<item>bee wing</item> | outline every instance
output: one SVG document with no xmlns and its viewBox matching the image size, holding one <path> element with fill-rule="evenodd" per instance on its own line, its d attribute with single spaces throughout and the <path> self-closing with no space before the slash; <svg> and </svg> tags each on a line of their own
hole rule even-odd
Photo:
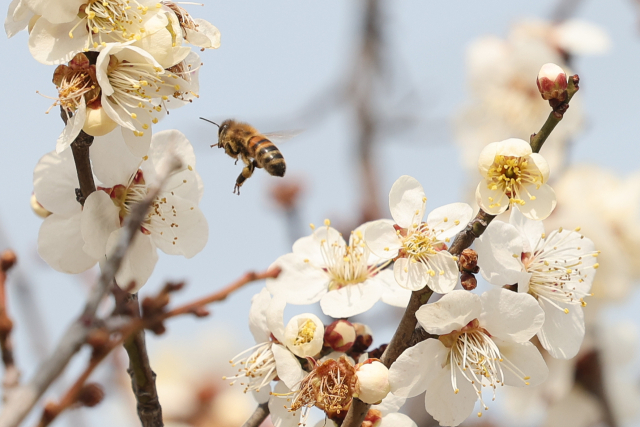
<svg viewBox="0 0 640 427">
<path fill-rule="evenodd" d="M 305 131 L 302 129 L 295 129 L 293 130 L 289 130 L 272 132 L 264 133 L 263 135 L 274 143 L 279 144 L 284 142 L 300 134 Z"/>
</svg>

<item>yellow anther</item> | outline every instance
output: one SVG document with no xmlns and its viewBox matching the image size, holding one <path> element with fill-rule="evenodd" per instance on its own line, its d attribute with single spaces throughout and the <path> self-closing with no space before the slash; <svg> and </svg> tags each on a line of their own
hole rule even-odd
<svg viewBox="0 0 640 427">
<path fill-rule="evenodd" d="M 581 229 L 581 227 L 576 227 L 574 230 L 577 232 L 579 232 Z"/>
<path fill-rule="evenodd" d="M 137 118 L 137 114 L 135 113 L 131 113 L 131 118 L 135 119 Z"/>
<path fill-rule="evenodd" d="M 149 158 L 146 154 L 143 158 L 144 161 L 148 160 L 148 158 Z"/>
<path fill-rule="evenodd" d="M 569 310 L 570 309 L 566 308 L 563 310 L 565 314 L 569 314 Z"/>
<path fill-rule="evenodd" d="M 324 225 L 326 226 L 330 226 L 331 223 L 329 219 L 325 219 L 324 221 Z"/>
<path fill-rule="evenodd" d="M 309 224 L 309 225 L 312 230 L 315 230 L 315 225 L 312 223 Z"/>
</svg>

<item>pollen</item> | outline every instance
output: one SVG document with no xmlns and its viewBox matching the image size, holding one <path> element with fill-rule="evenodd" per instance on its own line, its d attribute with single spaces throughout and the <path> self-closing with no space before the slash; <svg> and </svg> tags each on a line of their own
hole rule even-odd
<svg viewBox="0 0 640 427">
<path fill-rule="evenodd" d="M 316 324 L 311 320 L 306 320 L 304 324 L 299 327 L 297 336 L 294 340 L 293 345 L 299 345 L 306 344 L 312 341 L 314 337 L 315 332 L 317 328 Z"/>
</svg>

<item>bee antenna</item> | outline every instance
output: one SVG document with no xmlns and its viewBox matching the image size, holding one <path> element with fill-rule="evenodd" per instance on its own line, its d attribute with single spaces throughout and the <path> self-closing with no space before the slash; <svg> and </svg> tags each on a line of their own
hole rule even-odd
<svg viewBox="0 0 640 427">
<path fill-rule="evenodd" d="M 201 119 L 208 122 L 213 124 L 219 127 L 221 126 L 216 123 L 212 121 L 202 117 L 199 118 Z"/>
</svg>

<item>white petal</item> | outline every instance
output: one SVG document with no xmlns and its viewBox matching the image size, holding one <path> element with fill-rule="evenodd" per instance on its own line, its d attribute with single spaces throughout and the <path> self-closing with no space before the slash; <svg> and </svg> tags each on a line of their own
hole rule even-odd
<svg viewBox="0 0 640 427">
<path fill-rule="evenodd" d="M 533 171 L 537 170 L 542 176 L 542 182 L 544 183 L 548 181 L 550 170 L 549 165 L 545 158 L 541 155 L 537 153 L 532 153 L 529 157 L 529 162 L 530 162 L 529 166 Z"/>
<path fill-rule="evenodd" d="M 422 289 L 426 286 L 430 278 L 427 267 L 419 262 L 413 262 L 406 258 L 400 258 L 395 261 L 393 269 L 394 271 L 394 276 L 398 284 L 402 287 L 409 290 L 414 291 Z"/>
<path fill-rule="evenodd" d="M 437 374 L 427 386 L 427 390 L 425 396 L 425 406 L 428 413 L 443 426 L 456 426 L 463 422 L 471 413 L 477 400 L 477 395 L 473 387 L 469 381 L 458 375 L 457 381 L 458 393 L 454 393 L 453 387 L 451 383 L 451 377 L 450 368 L 446 367 L 438 370 Z"/>
<path fill-rule="evenodd" d="M 348 285 L 340 289 L 327 292 L 320 301 L 320 305 L 324 314 L 336 318 L 347 318 L 367 311 L 380 299 L 382 292 L 380 285 L 373 279 L 369 279 L 362 283 Z"/>
<path fill-rule="evenodd" d="M 499 147 L 497 150 L 497 154 L 506 156 L 523 157 L 530 156 L 532 153 L 531 145 L 527 142 L 521 139 L 515 138 L 509 138 L 509 139 L 499 142 Z"/>
<path fill-rule="evenodd" d="M 276 296 L 271 299 L 266 311 L 266 320 L 269 332 L 280 342 L 285 343 L 285 330 L 283 318 L 284 314 L 284 310 L 286 306 L 286 302 L 284 298 Z"/>
<path fill-rule="evenodd" d="M 510 202 L 509 199 L 504 192 L 497 188 L 493 190 L 489 188 L 489 183 L 483 180 L 479 184 L 476 190 L 476 201 L 480 208 L 486 212 L 493 215 L 497 215 L 507 210 Z"/>
<path fill-rule="evenodd" d="M 398 284 L 395 279 L 394 274 L 392 269 L 384 269 L 370 280 L 374 280 L 378 283 L 382 290 L 381 300 L 387 304 L 398 307 L 405 307 L 408 305 L 411 295 L 411 291 L 400 286 Z"/>
<path fill-rule="evenodd" d="M 324 327 L 321 320 L 313 314 L 309 313 L 304 313 L 293 317 L 286 325 L 284 333 L 284 344 L 292 353 L 301 358 L 312 357 L 317 357 L 323 347 L 324 335 Z M 312 331 L 313 335 L 311 340 L 306 339 L 302 342 L 298 341 L 302 327 L 308 332 L 312 330 L 307 326 L 310 321 L 314 325 Z"/>
<path fill-rule="evenodd" d="M 278 377 L 291 389 L 296 389 L 306 374 L 295 355 L 283 346 L 278 344 L 272 344 L 272 350 L 276 363 L 276 369 Z"/>
<path fill-rule="evenodd" d="M 118 184 L 123 185 L 127 185 L 131 177 L 138 169 L 141 159 L 132 155 L 127 148 L 123 138 L 121 128 L 118 127 L 106 135 L 95 138 L 90 148 L 90 155 L 94 174 L 104 187 L 113 187 Z"/>
<path fill-rule="evenodd" d="M 500 350 L 502 356 L 506 363 L 515 365 L 516 369 L 503 369 L 505 385 L 521 387 L 534 387 L 540 384 L 546 380 L 549 372 L 546 364 L 538 349 L 532 343 L 528 342 L 519 343 L 507 342 L 497 339 L 496 342 Z M 514 371 L 518 372 L 517 375 Z"/>
<path fill-rule="evenodd" d="M 382 418 L 381 422 L 379 427 L 417 427 L 417 424 L 412 420 L 407 415 L 399 413 L 390 413 Z"/>
<path fill-rule="evenodd" d="M 561 307 L 560 309 L 550 304 L 544 299 L 537 300 L 545 313 L 545 320 L 541 330 L 537 333 L 542 345 L 549 353 L 552 357 L 562 359 L 569 359 L 574 357 L 578 352 L 583 341 L 585 333 L 584 313 L 582 307 L 578 304 L 568 304 L 556 303 Z M 568 313 L 564 313 L 563 308 L 568 309 Z"/>
<path fill-rule="evenodd" d="M 604 29 L 599 26 L 587 21 L 574 18 L 564 21 L 555 28 L 555 37 L 558 44 L 562 49 L 573 55 L 580 55 L 601 54 L 606 52 L 610 49 L 611 43 L 610 37 Z"/>
<path fill-rule="evenodd" d="M 257 344 L 258 343 L 267 342 L 271 336 L 267 322 L 267 310 L 271 301 L 271 296 L 265 287 L 260 292 L 252 297 L 251 306 L 249 314 L 249 328 Z"/>
<path fill-rule="evenodd" d="M 144 131 L 142 135 L 135 135 L 132 129 L 124 126 L 121 129 L 122 137 L 131 155 L 140 161 L 148 153 L 152 139 L 152 130 L 150 129 Z"/>
<path fill-rule="evenodd" d="M 58 137 L 56 147 L 56 152 L 60 153 L 67 149 L 80 133 L 85 122 L 86 116 L 86 106 L 84 97 L 81 97 L 81 103 L 76 110 L 73 116 L 68 119 L 67 123 L 60 136 Z"/>
<path fill-rule="evenodd" d="M 441 241 L 454 236 L 463 229 L 464 229 L 473 216 L 473 209 L 467 203 L 453 203 L 438 208 L 429 213 L 427 220 L 428 225 L 436 234 L 437 238 Z"/>
<path fill-rule="evenodd" d="M 111 198 L 106 192 L 98 190 L 89 195 L 85 201 L 84 207 L 81 218 L 81 229 L 84 242 L 83 250 L 96 259 L 103 259 L 106 254 L 106 250 L 107 242 L 112 232 L 120 228 L 120 209 L 116 207 Z"/>
<path fill-rule="evenodd" d="M 293 253 L 307 260 L 312 264 L 316 266 L 325 266 L 326 263 L 322 248 L 331 248 L 335 246 L 338 248 L 346 248 L 346 242 L 339 232 L 333 228 L 328 226 L 322 226 L 317 229 L 309 236 L 302 237 L 294 242 L 293 249 Z"/>
<path fill-rule="evenodd" d="M 196 46 L 204 48 L 210 48 L 217 49 L 220 45 L 220 32 L 217 28 L 207 21 L 203 19 L 196 18 L 194 21 L 198 26 L 197 31 L 187 29 L 187 34 L 186 38 L 188 42 Z"/>
<path fill-rule="evenodd" d="M 85 46 L 87 38 L 78 33 L 72 38 L 69 37 L 69 32 L 78 21 L 74 21 L 63 24 L 53 24 L 49 20 L 41 18 L 37 20 L 29 36 L 29 49 L 34 58 L 38 61 L 44 64 L 49 65 L 66 63 L 74 57 L 76 53 L 81 52 Z"/>
<path fill-rule="evenodd" d="M 528 294 L 514 292 L 501 288 L 496 288 L 482 294 L 482 314 L 480 318 L 480 323 L 492 336 L 507 341 L 526 342 L 541 329 L 544 319 L 544 313 L 534 297 Z"/>
<path fill-rule="evenodd" d="M 82 0 L 63 0 L 55 2 L 51 2 L 46 0 L 25 0 L 24 3 L 37 14 L 42 15 L 47 18 L 51 22 L 57 24 L 68 22 L 75 18 L 79 9 L 83 2 Z"/>
<path fill-rule="evenodd" d="M 147 281 L 153 271 L 158 259 L 157 250 L 150 237 L 140 232 L 136 232 L 132 242 L 125 255 L 120 268 L 116 274 L 116 283 L 123 289 L 133 293 L 137 292 Z M 121 228 L 112 233 L 107 243 L 107 258 L 108 260 L 118 242 L 125 229 Z"/>
<path fill-rule="evenodd" d="M 274 427 L 299 427 L 301 410 L 291 413 L 284 407 L 291 403 L 286 401 L 287 399 L 272 396 L 268 405 L 272 423 Z M 282 381 L 277 383 L 274 389 L 274 393 L 281 394 L 288 394 L 290 391 Z"/>
<path fill-rule="evenodd" d="M 395 222 L 403 228 L 409 228 L 413 222 L 421 222 L 424 214 L 424 209 L 426 205 L 426 197 L 423 188 L 416 179 L 407 175 L 403 175 L 393 185 L 389 194 L 389 205 L 391 214 Z"/>
<path fill-rule="evenodd" d="M 155 216 L 152 220 L 157 220 L 150 232 L 154 242 L 159 249 L 168 254 L 175 255 L 181 255 L 187 258 L 191 258 L 200 252 L 205 246 L 208 240 L 209 230 L 206 218 L 196 203 L 164 192 L 161 196 L 163 203 L 154 209 L 162 210 L 162 218 L 168 219 L 164 222 Z"/>
<path fill-rule="evenodd" d="M 148 154 L 150 161 L 157 165 L 169 152 L 179 157 L 183 164 L 184 169 L 190 167 L 195 168 L 196 164 L 196 157 L 192 145 L 183 133 L 177 130 L 164 130 L 154 134 Z"/>
<path fill-rule="evenodd" d="M 416 313 L 416 318 L 427 332 L 440 335 L 449 333 L 455 330 L 459 330 L 473 320 L 480 317 L 482 308 L 481 304 L 481 300 L 478 295 L 462 290 L 454 290 L 443 296 L 441 299 L 434 303 L 423 305 Z"/>
<path fill-rule="evenodd" d="M 270 385 L 266 385 L 268 386 L 262 387 L 259 391 L 253 390 L 252 389 L 252 394 L 255 399 L 259 404 L 266 403 L 270 400 L 271 396 L 271 389 Z"/>
<path fill-rule="evenodd" d="M 397 256 L 402 244 L 391 222 L 387 220 L 379 220 L 369 224 L 365 230 L 364 235 L 364 239 L 367 246 L 371 252 L 381 258 L 386 260 L 395 258 Z"/>
<path fill-rule="evenodd" d="M 475 248 L 478 255 L 478 263 L 482 275 L 488 282 L 499 286 L 515 284 L 521 277 L 520 273 L 524 272 L 524 267 L 521 261 L 521 257 L 523 250 L 523 240 L 521 234 L 513 225 L 496 220 L 494 220 L 489 225 L 480 238 L 475 241 Z"/>
<path fill-rule="evenodd" d="M 76 274 L 87 270 L 96 264 L 97 260 L 82 250 L 84 243 L 80 230 L 80 220 L 81 212 L 79 212 L 70 217 L 65 217 L 55 214 L 51 215 L 44 220 L 40 228 L 38 236 L 38 253 L 51 267 L 58 271 L 71 274 Z"/>
<path fill-rule="evenodd" d="M 434 255 L 430 256 L 428 260 L 430 268 L 435 271 L 435 275 L 431 276 L 428 282 L 428 286 L 437 293 L 445 294 L 453 290 L 457 284 L 459 272 L 458 266 L 453 257 L 447 251 L 440 251 Z"/>
<path fill-rule="evenodd" d="M 80 204 L 76 199 L 75 189 L 79 187 L 76 169 L 71 150 L 68 150 L 58 155 L 55 151 L 44 155 L 39 161 L 34 170 L 33 179 L 34 193 L 38 201 L 44 208 L 53 213 L 67 217 L 80 212 L 82 208 Z"/>
<path fill-rule="evenodd" d="M 4 26 L 7 38 L 10 38 L 19 32 L 27 28 L 29 21 L 34 15 L 28 8 L 24 7 L 21 0 L 13 0 L 10 4 Z"/>
<path fill-rule="evenodd" d="M 544 224 L 540 221 L 535 221 L 527 218 L 521 213 L 519 209 L 512 209 L 509 221 L 509 223 L 517 229 L 523 241 L 523 247 L 522 252 L 529 253 L 533 253 L 533 251 L 541 240 L 544 233 Z"/>
<path fill-rule="evenodd" d="M 314 266 L 309 262 L 305 262 L 303 258 L 293 253 L 281 256 L 272 264 L 271 268 L 276 267 L 280 267 L 282 271 L 277 279 L 266 279 L 266 287 L 272 295 L 285 298 L 287 303 L 294 304 L 311 304 L 319 301 L 328 290 L 328 286 L 330 281 L 328 274 L 321 269 Z"/>
<path fill-rule="evenodd" d="M 535 185 L 531 185 L 525 186 L 528 191 L 536 199 L 532 200 L 527 196 L 523 195 L 525 203 L 524 205 L 514 205 L 522 212 L 524 216 L 533 220 L 543 220 L 547 218 L 555 208 L 556 204 L 556 196 L 554 191 L 548 184 L 542 184 L 537 190 Z"/>
<path fill-rule="evenodd" d="M 478 163 L 478 167 L 480 172 L 483 177 L 487 177 L 488 171 L 494 162 L 495 161 L 495 157 L 498 153 L 498 149 L 500 148 L 500 142 L 494 142 L 485 146 L 482 150 L 479 156 Z"/>
<path fill-rule="evenodd" d="M 427 339 L 404 351 L 392 365 L 389 371 L 389 381 L 391 388 L 391 393 L 397 397 L 408 398 L 416 396 L 425 391 L 429 382 L 443 369 L 443 364 L 446 360 L 449 350 L 438 339 Z"/>
<path fill-rule="evenodd" d="M 394 395 L 393 393 L 389 393 L 382 401 L 381 403 L 372 407 L 372 408 L 380 411 L 383 416 L 393 413 L 397 412 L 403 406 L 407 398 Z"/>
</svg>

